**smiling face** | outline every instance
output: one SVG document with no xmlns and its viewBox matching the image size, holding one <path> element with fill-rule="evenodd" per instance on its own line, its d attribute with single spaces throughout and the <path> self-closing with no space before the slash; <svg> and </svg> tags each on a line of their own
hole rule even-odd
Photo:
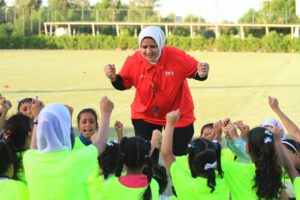
<svg viewBox="0 0 300 200">
<path fill-rule="evenodd" d="M 91 137 L 97 128 L 97 121 L 95 115 L 89 112 L 85 112 L 80 115 L 80 119 L 78 124 L 80 133 L 88 140 L 90 140 Z"/>
<path fill-rule="evenodd" d="M 141 43 L 140 46 L 140 52 L 143 57 L 150 63 L 156 63 L 157 60 L 156 60 L 159 54 L 159 50 L 157 45 L 155 41 L 151 38 L 144 38 Z"/>
</svg>

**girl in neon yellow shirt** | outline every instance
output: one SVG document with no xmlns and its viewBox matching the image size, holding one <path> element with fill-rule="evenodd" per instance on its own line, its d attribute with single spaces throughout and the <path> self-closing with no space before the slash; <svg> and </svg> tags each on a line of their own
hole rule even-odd
<svg viewBox="0 0 300 200">
<path fill-rule="evenodd" d="M 120 147 L 120 157 L 119 162 L 116 169 L 116 176 L 119 178 L 114 178 L 108 179 L 105 183 L 101 185 L 99 194 L 102 194 L 96 198 L 98 199 L 158 199 L 159 195 L 159 187 L 156 181 L 152 177 L 152 164 L 151 160 L 149 156 L 151 147 L 150 143 L 139 137 L 133 137 L 129 138 L 125 137 L 121 140 Z M 126 175 L 121 176 L 124 165 L 125 167 Z M 146 166 L 146 172 L 143 170 Z"/>
<path fill-rule="evenodd" d="M 282 175 L 282 169 L 277 155 L 275 151 L 273 132 L 263 127 L 257 127 L 250 130 L 247 134 L 247 142 L 246 149 L 253 163 L 238 163 L 222 161 L 222 168 L 225 174 L 224 178 L 230 189 L 233 200 L 245 197 L 249 199 L 277 199 L 281 198 L 283 187 L 281 179 Z M 227 138 L 232 138 L 237 137 L 237 130 L 233 123 L 228 119 L 224 128 L 224 132 Z"/>
<path fill-rule="evenodd" d="M 30 148 L 30 144 L 32 132 L 32 127 L 31 120 L 28 116 L 21 114 L 15 114 L 8 119 L 4 127 L 3 132 L 3 140 L 5 140 L 10 147 L 12 149 L 13 153 L 17 155 L 17 159 L 15 160 L 14 161 L 14 168 L 15 168 L 14 172 L 13 179 L 22 181 L 22 182 L 26 183 L 24 172 L 23 163 L 23 153 Z"/>
<path fill-rule="evenodd" d="M 11 151 L 9 147 L 4 140 L 0 141 L 0 194 L 0 199 L 11 200 L 27 200 L 29 199 L 29 195 L 28 190 L 26 186 L 23 182 L 14 180 L 12 178 L 14 171 L 13 161 L 15 158 L 14 154 Z"/>
<path fill-rule="evenodd" d="M 98 119 L 97 114 L 95 110 L 91 108 L 86 108 L 82 110 L 81 110 L 77 116 L 77 125 L 80 132 L 80 135 L 77 137 L 75 139 L 74 149 L 78 149 L 85 146 L 92 144 L 92 142 L 91 138 L 95 132 L 98 128 Z"/>
<path fill-rule="evenodd" d="M 108 131 L 110 116 L 114 106 L 112 102 L 107 97 L 103 97 L 99 104 L 101 112 L 101 125 L 96 136 L 95 142 L 87 147 L 76 150 L 72 150 L 71 137 L 71 116 L 67 107 L 59 103 L 53 103 L 48 105 L 41 110 L 43 104 L 37 101 L 32 103 L 32 112 L 35 119 L 38 119 L 38 124 L 34 126 L 33 135 L 31 143 L 31 150 L 26 151 L 24 155 L 24 164 L 25 174 L 28 185 L 31 200 L 50 200 L 54 199 L 75 200 L 80 200 L 89 199 L 89 195 L 87 179 L 94 167 L 93 163 L 96 161 L 98 156 L 104 151 L 108 136 Z"/>
<path fill-rule="evenodd" d="M 218 144 L 215 145 L 211 142 L 203 138 L 199 138 L 192 141 L 188 151 L 188 170 L 178 162 L 173 153 L 172 147 L 173 145 L 173 133 L 176 123 L 180 116 L 179 109 L 168 113 L 166 117 L 167 122 L 162 144 L 161 154 L 166 165 L 170 172 L 178 199 L 222 199 L 227 200 L 229 197 L 229 193 L 223 192 L 225 191 L 218 182 L 223 180 L 221 179 L 216 179 L 215 167 L 218 171 L 218 175 L 222 178 L 223 173 L 221 169 L 220 160 L 220 154 L 221 146 Z"/>
</svg>

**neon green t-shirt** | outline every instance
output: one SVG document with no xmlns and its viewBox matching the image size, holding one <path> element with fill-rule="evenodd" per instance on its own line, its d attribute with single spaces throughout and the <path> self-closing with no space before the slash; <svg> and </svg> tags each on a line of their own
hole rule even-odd
<svg viewBox="0 0 300 200">
<path fill-rule="evenodd" d="M 82 142 L 79 137 L 75 137 L 75 140 L 73 150 L 76 150 L 84 147 L 88 147 L 86 146 L 85 146 Z"/>
<path fill-rule="evenodd" d="M 297 200 L 300 200 L 300 176 L 299 176 L 295 178 L 293 183 L 294 187 L 295 195 Z"/>
<path fill-rule="evenodd" d="M 212 190 L 207 185 L 207 179 L 201 177 L 193 178 L 189 169 L 188 170 L 182 165 L 183 157 L 182 155 L 179 162 L 181 163 L 177 162 L 178 158 L 177 156 L 175 161 L 173 162 L 170 168 L 170 173 L 172 180 L 178 199 L 187 199 L 185 200 L 194 199 L 200 199 L 223 200 L 221 199 L 228 200 L 229 198 L 229 191 L 228 187 L 224 184 L 224 180 L 216 176 L 216 185 L 215 189 L 213 193 L 209 192 Z M 187 159 L 186 162 L 187 164 Z"/>
<path fill-rule="evenodd" d="M 3 200 L 27 200 L 29 199 L 29 195 L 27 186 L 22 182 L 21 181 L 17 181 L 10 179 L 0 179 L 0 199 Z"/>
<path fill-rule="evenodd" d="M 40 153 L 36 150 L 29 150 L 24 154 L 23 161 L 25 171 L 25 175 L 30 193 L 31 200 L 51 200 L 55 199 L 74 200 L 80 200 L 89 199 L 88 183 L 87 182 L 88 176 L 94 168 L 94 164 L 97 159 L 98 151 L 94 145 L 87 146 L 88 147 L 70 151 L 66 150 L 48 153 Z"/>
<path fill-rule="evenodd" d="M 100 190 L 98 193 L 100 195 L 93 199 L 94 200 L 115 200 L 119 199 L 126 200 L 134 200 L 143 199 L 143 196 L 145 191 L 147 187 L 134 188 L 128 187 L 119 182 L 119 178 L 110 178 L 101 185 Z M 152 200 L 158 200 L 159 198 L 159 186 L 155 179 L 152 178 L 151 181 L 150 185 L 151 189 Z"/>
<path fill-rule="evenodd" d="M 94 177 L 88 181 L 90 195 L 90 199 L 92 200 L 99 199 L 100 196 L 101 198 L 101 190 L 98 188 L 101 188 L 104 183 L 111 179 L 113 179 L 118 178 L 114 175 L 111 175 L 105 180 L 103 176 L 100 176 Z"/>
<path fill-rule="evenodd" d="M 232 151 L 228 148 L 222 148 L 221 155 L 221 160 L 232 161 L 234 161 L 234 156 L 235 156 L 233 152 L 232 154 Z"/>
<path fill-rule="evenodd" d="M 248 200 L 255 200 L 257 199 L 256 192 L 253 188 L 254 182 L 253 183 L 253 179 L 255 176 L 255 165 L 252 163 L 243 163 L 237 162 L 225 161 L 221 160 L 222 169 L 224 172 L 224 178 L 230 189 L 232 198 L 234 200 L 245 199 L 246 196 Z"/>
</svg>

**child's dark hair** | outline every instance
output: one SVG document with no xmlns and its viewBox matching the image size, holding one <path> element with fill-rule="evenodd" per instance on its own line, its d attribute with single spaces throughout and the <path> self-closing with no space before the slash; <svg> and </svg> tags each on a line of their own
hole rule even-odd
<svg viewBox="0 0 300 200">
<path fill-rule="evenodd" d="M 21 106 L 25 103 L 32 103 L 33 99 L 31 98 L 23 98 L 25 99 L 18 100 L 18 105 L 17 110 L 19 113 Z"/>
<path fill-rule="evenodd" d="M 193 140 L 189 147 L 188 158 L 189 166 L 191 171 L 192 177 L 204 176 L 207 177 L 207 186 L 211 188 L 211 194 L 215 189 L 216 184 L 215 177 L 215 167 L 217 168 L 219 176 L 223 178 L 223 172 L 221 168 L 220 158 L 221 156 L 221 148 L 220 144 L 217 143 L 215 144 L 206 139 L 202 138 L 198 138 L 198 139 Z M 215 164 L 216 162 L 216 166 L 212 166 Z"/>
<path fill-rule="evenodd" d="M 12 148 L 14 148 L 14 151 L 19 152 L 25 150 L 26 141 L 29 133 L 30 132 L 32 131 L 31 120 L 29 117 L 21 114 L 16 114 L 12 116 L 7 120 L 3 130 L 3 136 L 7 141 Z"/>
<path fill-rule="evenodd" d="M 120 148 L 118 143 L 114 142 L 108 142 L 104 151 L 98 158 L 98 163 L 102 171 L 102 173 L 104 177 L 104 179 L 107 179 L 110 174 L 115 174 L 120 154 Z"/>
<path fill-rule="evenodd" d="M 79 124 L 81 116 L 83 113 L 92 113 L 90 114 L 94 115 L 96 122 L 96 127 L 98 130 L 98 125 L 97 120 L 98 122 L 98 117 L 96 111 L 94 109 L 90 108 L 86 108 L 84 109 L 83 109 L 78 113 L 77 118 L 77 124 L 79 128 Z"/>
<path fill-rule="evenodd" d="M 251 129 L 248 135 L 248 142 L 250 154 L 253 161 L 256 167 L 254 180 L 254 184 L 253 188 L 256 189 L 256 194 L 259 199 L 275 199 L 273 198 L 279 199 L 282 187 L 281 177 L 282 175 L 282 171 L 276 152 L 273 140 L 273 133 L 270 131 L 262 127 L 258 127 Z"/>
<path fill-rule="evenodd" d="M 159 164 L 156 164 L 155 162 L 151 162 L 153 163 L 153 178 L 158 182 L 159 186 L 159 194 L 162 194 L 165 190 L 168 184 L 168 180 L 167 171 L 165 167 Z"/>
<path fill-rule="evenodd" d="M 4 177 L 7 172 L 9 168 L 9 167 L 14 166 L 13 164 L 16 158 L 15 157 L 9 146 L 6 141 L 2 140 L 0 142 L 0 173 L 0 177 Z M 9 178 L 11 178 L 10 176 Z"/>
<path fill-rule="evenodd" d="M 16 153 L 21 152 L 27 149 L 26 145 L 28 134 L 32 131 L 31 120 L 29 117 L 22 114 L 15 114 L 8 119 L 3 129 L 3 136 L 2 140 L 8 145 L 10 149 L 14 159 L 13 160 L 14 173 L 13 178 L 18 180 L 17 175 L 18 171 L 22 165 L 22 161 L 21 157 L 18 157 Z"/>
<path fill-rule="evenodd" d="M 293 153 L 295 153 L 300 152 L 300 148 L 298 143 L 294 140 L 292 139 L 283 139 L 281 142 L 283 145 Z"/>
<path fill-rule="evenodd" d="M 208 123 L 204 125 L 203 125 L 201 129 L 200 135 L 201 137 L 205 128 L 213 128 L 214 123 L 213 125 L 213 123 Z"/>
<path fill-rule="evenodd" d="M 131 137 L 129 138 L 125 137 L 121 140 L 120 145 L 120 157 L 117 168 L 116 173 L 116 177 L 120 177 L 123 168 L 123 164 L 125 164 L 128 168 L 135 169 L 143 168 L 146 164 L 147 166 L 145 171 L 144 169 L 144 172 L 147 176 L 148 182 L 149 184 L 143 196 L 143 200 L 150 200 L 151 198 L 151 189 L 150 184 L 152 177 L 152 162 L 150 157 L 149 156 L 150 151 L 151 147 L 150 143 L 140 137 Z"/>
</svg>

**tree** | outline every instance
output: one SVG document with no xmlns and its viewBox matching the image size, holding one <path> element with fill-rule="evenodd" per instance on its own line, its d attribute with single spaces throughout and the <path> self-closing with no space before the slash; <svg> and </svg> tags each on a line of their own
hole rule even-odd
<svg viewBox="0 0 300 200">
<path fill-rule="evenodd" d="M 31 8 L 32 9 L 38 10 L 40 8 L 42 1 L 43 0 L 16 0 L 15 3 L 16 8 L 23 9 L 24 9 L 29 12 L 31 12 Z"/>
<path fill-rule="evenodd" d="M 272 0 L 270 1 L 264 1 L 262 7 L 259 11 L 255 12 L 254 9 L 251 9 L 240 18 L 239 21 L 241 23 L 272 23 L 279 24 L 292 23 L 296 23 L 299 21 L 295 13 L 295 0 Z"/>
<path fill-rule="evenodd" d="M 7 6 L 6 5 L 5 1 L 4 0 L 0 0 L 0 8 Z"/>
<path fill-rule="evenodd" d="M 257 15 L 258 15 L 256 11 L 252 8 L 248 10 L 238 21 L 240 23 L 252 23 L 252 24 L 256 22 L 255 20 Z"/>
<path fill-rule="evenodd" d="M 74 9 L 86 9 L 90 8 L 89 0 L 69 0 L 69 8 Z"/>
<path fill-rule="evenodd" d="M 157 20 L 158 15 L 155 11 L 154 9 L 158 7 L 159 7 L 158 0 L 131 0 L 128 5 L 129 10 L 128 11 L 128 15 L 127 20 L 130 21 L 152 21 Z"/>
</svg>

